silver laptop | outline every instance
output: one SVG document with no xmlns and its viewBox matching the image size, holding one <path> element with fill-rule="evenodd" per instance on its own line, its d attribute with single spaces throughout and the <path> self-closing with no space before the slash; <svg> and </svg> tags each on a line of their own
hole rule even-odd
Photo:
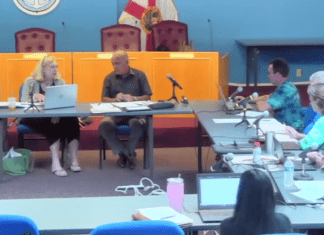
<svg viewBox="0 0 324 235">
<path fill-rule="evenodd" d="M 217 84 L 219 88 L 219 90 L 221 94 L 222 101 L 223 101 L 225 106 L 227 110 L 242 110 L 243 108 L 244 107 L 238 106 L 235 104 L 237 103 L 227 100 L 224 94 L 222 87 L 218 84 Z M 253 107 L 249 104 L 247 104 L 246 108 L 249 110 L 253 110 Z"/>
<path fill-rule="evenodd" d="M 52 86 L 46 88 L 45 94 L 44 109 L 53 109 L 60 108 L 75 107 L 77 102 L 77 91 L 78 87 L 77 83 L 72 85 L 68 85 Z"/>
<path fill-rule="evenodd" d="M 238 188 L 241 174 L 227 173 L 218 173 L 216 174 L 197 174 L 197 183 L 198 209 L 201 219 L 205 222 L 218 222 L 223 220 L 228 217 L 233 217 L 234 209 L 236 202 Z"/>
</svg>

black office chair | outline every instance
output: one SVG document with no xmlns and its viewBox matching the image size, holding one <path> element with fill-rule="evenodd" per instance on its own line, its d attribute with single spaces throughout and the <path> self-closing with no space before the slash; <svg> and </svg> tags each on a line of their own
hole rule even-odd
<svg viewBox="0 0 324 235">
<path fill-rule="evenodd" d="M 46 140 L 46 138 L 38 134 L 31 128 L 30 127 L 23 124 L 19 124 L 17 125 L 18 137 L 18 148 L 24 148 L 25 142 L 25 140 Z M 64 163 L 64 153 L 66 149 L 66 141 L 62 141 L 61 143 L 62 155 L 60 162 L 61 160 L 61 164 L 63 167 Z M 19 101 L 21 101 L 22 93 L 23 88 L 24 84 L 22 84 L 19 91 Z"/>
<path fill-rule="evenodd" d="M 99 169 L 102 169 L 102 161 L 105 160 L 106 160 L 106 143 L 104 138 L 100 135 L 99 140 L 100 144 L 99 151 Z M 117 136 L 122 140 L 128 141 L 127 140 L 129 139 L 127 137 L 130 133 L 130 127 L 127 125 L 121 125 L 117 127 L 116 131 L 115 131 Z M 143 140 L 144 144 L 143 143 L 144 153 L 144 167 L 142 168 L 147 169 L 148 167 L 147 160 L 146 141 L 145 141 L 147 137 L 146 134 L 146 132 L 144 132 L 142 140 Z"/>
</svg>

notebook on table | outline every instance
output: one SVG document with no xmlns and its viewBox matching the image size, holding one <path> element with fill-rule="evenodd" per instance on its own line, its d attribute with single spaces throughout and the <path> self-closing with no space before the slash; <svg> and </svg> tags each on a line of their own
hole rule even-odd
<svg viewBox="0 0 324 235">
<path fill-rule="evenodd" d="M 77 83 L 72 85 L 67 85 L 51 86 L 46 88 L 44 105 L 43 109 L 53 109 L 60 108 L 75 107 L 77 103 L 77 91 L 78 87 Z"/>
<path fill-rule="evenodd" d="M 301 150 L 301 148 L 298 140 L 291 138 L 286 134 L 277 134 L 276 133 L 275 138 L 281 145 L 283 150 Z"/>
<path fill-rule="evenodd" d="M 203 222 L 219 222 L 229 217 L 233 217 L 236 201 L 238 188 L 241 174 L 229 173 L 218 173 L 214 174 L 197 174 L 197 186 L 198 206 L 198 210 L 201 218 Z"/>
</svg>

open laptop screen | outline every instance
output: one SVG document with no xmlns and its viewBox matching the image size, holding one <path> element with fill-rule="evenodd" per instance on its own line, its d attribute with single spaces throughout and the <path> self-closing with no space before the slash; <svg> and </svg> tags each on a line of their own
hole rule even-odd
<svg viewBox="0 0 324 235">
<path fill-rule="evenodd" d="M 232 208 L 235 206 L 236 202 L 237 194 L 240 178 L 240 174 L 226 174 L 205 174 L 205 177 L 197 177 L 198 182 L 198 197 L 199 209 L 211 209 Z"/>
</svg>

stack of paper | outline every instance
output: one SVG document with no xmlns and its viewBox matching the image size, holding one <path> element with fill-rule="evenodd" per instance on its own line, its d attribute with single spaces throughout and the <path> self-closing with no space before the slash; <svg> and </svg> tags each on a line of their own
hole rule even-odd
<svg viewBox="0 0 324 235">
<path fill-rule="evenodd" d="M 164 220 L 173 222 L 177 224 L 182 228 L 192 226 L 193 224 L 193 220 L 185 215 L 179 213 L 170 207 L 154 207 L 152 208 L 138 209 L 138 214 L 143 217 L 142 218 L 143 219 L 156 220 Z M 136 218 L 136 216 L 136 214 L 132 216 Z M 141 218 L 140 217 L 137 217 L 137 218 Z"/>
<path fill-rule="evenodd" d="M 253 155 L 249 154 L 250 155 L 239 155 L 234 158 L 231 162 L 234 164 L 253 164 Z M 272 155 L 260 155 L 261 159 L 264 164 L 274 164 L 278 162 L 278 158 Z"/>
<path fill-rule="evenodd" d="M 265 118 L 261 120 L 259 124 L 260 125 L 260 129 L 265 133 L 268 132 L 273 132 L 282 134 L 285 133 L 285 125 L 279 122 L 275 119 L 273 118 L 269 119 L 265 119 Z M 251 122 L 253 123 L 252 120 Z"/>
<path fill-rule="evenodd" d="M 318 199 L 322 199 L 324 196 L 324 181 L 295 181 L 295 184 L 298 189 L 300 189 L 300 191 L 292 193 L 293 194 L 296 196 L 303 198 L 310 201 L 317 202 Z"/>
<path fill-rule="evenodd" d="M 95 103 L 91 104 L 91 112 L 94 113 L 110 113 L 121 112 L 123 111 L 119 108 L 114 106 L 110 103 Z"/>
<path fill-rule="evenodd" d="M 263 114 L 261 113 L 263 112 L 255 111 L 247 111 L 246 114 L 247 117 L 258 117 Z M 243 116 L 245 114 L 242 112 L 238 114 L 235 115 L 239 116 Z"/>
<path fill-rule="evenodd" d="M 24 102 L 16 102 L 16 107 L 19 108 L 28 108 L 30 105 L 30 103 Z M 0 108 L 8 108 L 8 102 L 0 102 Z"/>
<path fill-rule="evenodd" d="M 137 107 L 140 106 L 148 106 L 148 105 L 156 102 L 148 101 L 136 101 L 132 102 L 116 102 L 110 103 L 114 106 L 121 108 Z"/>
</svg>

